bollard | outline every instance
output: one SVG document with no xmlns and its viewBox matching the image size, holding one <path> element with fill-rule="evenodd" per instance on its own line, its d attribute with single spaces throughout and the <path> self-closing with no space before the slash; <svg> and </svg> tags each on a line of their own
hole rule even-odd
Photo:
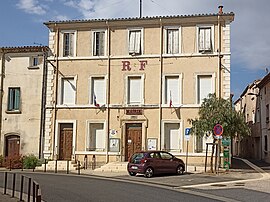
<svg viewBox="0 0 270 202">
<path fill-rule="evenodd" d="M 55 160 L 55 173 L 57 173 L 57 160 Z"/>
<path fill-rule="evenodd" d="M 36 185 L 34 180 L 32 184 L 33 185 L 32 190 L 33 195 L 32 198 L 32 202 L 35 202 L 36 194 Z"/>
<path fill-rule="evenodd" d="M 46 172 L 46 159 L 45 159 L 44 172 Z"/>
<path fill-rule="evenodd" d="M 13 180 L 12 193 L 12 197 L 16 196 L 15 195 L 15 191 L 16 179 L 16 175 L 17 174 L 13 173 Z"/>
<path fill-rule="evenodd" d="M 36 197 L 36 202 L 41 202 L 41 189 L 39 189 L 39 185 L 38 184 L 36 195 L 37 199 Z"/>
<path fill-rule="evenodd" d="M 94 170 L 96 166 L 96 159 L 95 155 L 93 155 L 92 160 L 92 170 Z"/>
<path fill-rule="evenodd" d="M 67 160 L 67 174 L 69 174 L 69 160 Z"/>
<path fill-rule="evenodd" d="M 36 202 L 40 201 L 39 200 L 39 194 L 38 196 L 39 190 L 39 184 L 36 184 L 35 197 Z M 41 197 L 40 196 L 40 198 L 41 198 Z"/>
<path fill-rule="evenodd" d="M 10 172 L 11 170 L 11 158 L 9 161 L 10 167 Z"/>
<path fill-rule="evenodd" d="M 87 169 L 87 165 L 88 161 L 87 155 L 85 155 L 84 160 L 84 169 Z"/>
<path fill-rule="evenodd" d="M 31 190 L 31 178 L 29 178 L 28 185 L 28 200 L 26 201 L 30 202 Z"/>
<path fill-rule="evenodd" d="M 78 175 L 80 175 L 80 161 L 78 161 Z"/>
<path fill-rule="evenodd" d="M 24 181 L 24 177 L 25 176 L 21 175 L 21 184 L 20 197 L 20 201 L 24 201 L 22 200 L 23 196 L 23 189 Z"/>
<path fill-rule="evenodd" d="M 7 186 L 7 174 L 9 173 L 5 172 L 5 176 L 4 185 L 4 194 L 6 194 Z"/>
</svg>

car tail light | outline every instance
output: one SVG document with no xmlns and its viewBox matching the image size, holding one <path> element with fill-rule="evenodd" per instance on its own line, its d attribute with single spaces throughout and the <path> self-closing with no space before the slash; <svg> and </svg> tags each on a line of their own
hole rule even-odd
<svg viewBox="0 0 270 202">
<path fill-rule="evenodd" d="M 146 163 L 148 161 L 146 160 L 148 159 L 144 158 L 142 159 L 141 160 L 141 164 Z"/>
</svg>

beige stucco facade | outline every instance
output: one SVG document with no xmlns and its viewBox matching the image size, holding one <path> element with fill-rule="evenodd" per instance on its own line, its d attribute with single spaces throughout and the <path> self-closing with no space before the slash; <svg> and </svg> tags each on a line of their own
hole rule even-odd
<svg viewBox="0 0 270 202">
<path fill-rule="evenodd" d="M 42 128 L 44 124 L 42 116 L 43 112 L 42 106 L 45 107 L 42 103 L 44 99 L 42 95 L 43 89 L 46 88 L 44 75 L 46 71 L 44 59 L 47 57 L 48 49 L 47 47 L 18 47 L 10 48 L 6 47 L 0 49 L 1 59 L 1 120 L 1 124 L 0 151 L 3 156 L 10 156 L 18 154 L 23 155 L 27 155 L 32 154 L 38 157 L 41 155 L 42 142 Z"/>
<path fill-rule="evenodd" d="M 197 117 L 203 82 L 201 78 L 208 78 L 206 93 L 214 93 L 224 98 L 230 98 L 230 28 L 230 24 L 234 18 L 234 13 L 222 14 L 141 18 L 51 22 L 44 24 L 50 29 L 49 38 L 49 44 L 54 56 L 48 58 L 51 62 L 48 66 L 47 95 L 44 151 L 44 158 L 63 158 L 63 142 L 67 141 L 61 133 L 65 133 L 64 126 L 72 129 L 72 144 L 71 159 L 82 159 L 86 156 L 91 159 L 95 156 L 97 162 L 126 161 L 133 142 L 127 134 L 133 129 L 140 131 L 141 136 L 138 145 L 141 150 L 155 149 L 167 150 L 176 155 L 185 157 L 187 149 L 187 140 L 185 136 L 185 129 L 191 127 L 189 120 Z M 94 104 L 92 88 L 96 88 L 93 83 L 94 78 L 101 78 L 104 83 L 104 100 L 98 107 Z M 188 149 L 190 158 L 194 163 L 203 163 L 204 152 L 199 152 L 196 139 L 190 136 Z M 199 50 L 199 36 L 200 28 L 206 28 L 210 30 L 211 50 L 203 51 Z M 129 53 L 129 46 L 131 34 L 134 30 L 140 32 L 140 53 Z M 97 43 L 94 33 L 104 31 L 104 54 L 96 56 L 93 53 Z M 178 51 L 173 53 L 167 52 L 167 47 L 170 42 L 168 30 L 172 30 L 179 37 L 175 38 Z M 72 33 L 72 54 L 65 56 L 66 45 L 66 33 Z M 72 94 L 73 103 L 64 103 L 66 86 L 71 86 L 68 92 Z M 173 88 L 173 95 L 177 93 L 177 98 L 169 95 L 169 82 L 178 83 Z M 101 145 L 101 148 L 90 148 L 94 140 L 96 145 Z M 130 101 L 135 97 L 141 99 L 134 104 Z M 132 94 L 133 87 L 137 90 L 138 94 Z M 99 134 L 102 142 L 98 142 Z M 92 132 L 96 131 L 93 139 Z M 171 105 L 168 99 L 172 100 Z M 134 82 L 139 85 L 132 84 Z"/>
</svg>

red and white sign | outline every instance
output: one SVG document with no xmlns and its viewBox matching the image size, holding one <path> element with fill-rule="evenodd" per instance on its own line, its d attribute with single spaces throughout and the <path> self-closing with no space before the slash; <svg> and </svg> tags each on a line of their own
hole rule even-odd
<svg viewBox="0 0 270 202">
<path fill-rule="evenodd" d="M 214 131 L 215 136 L 221 136 L 223 133 L 223 129 L 222 125 L 218 124 L 217 123 L 214 127 L 213 131 Z"/>
</svg>

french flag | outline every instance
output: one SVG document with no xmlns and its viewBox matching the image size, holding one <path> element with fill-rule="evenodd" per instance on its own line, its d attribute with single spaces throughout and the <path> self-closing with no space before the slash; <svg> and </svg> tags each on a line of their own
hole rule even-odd
<svg viewBox="0 0 270 202">
<path fill-rule="evenodd" d="M 101 106 L 97 103 L 96 99 L 96 96 L 94 92 L 93 97 L 94 97 L 93 101 L 94 99 L 94 104 L 96 107 L 100 107 Z"/>
<path fill-rule="evenodd" d="M 174 106 L 172 105 L 172 101 L 171 90 L 170 92 L 170 98 L 169 107 L 170 107 Z"/>
</svg>

